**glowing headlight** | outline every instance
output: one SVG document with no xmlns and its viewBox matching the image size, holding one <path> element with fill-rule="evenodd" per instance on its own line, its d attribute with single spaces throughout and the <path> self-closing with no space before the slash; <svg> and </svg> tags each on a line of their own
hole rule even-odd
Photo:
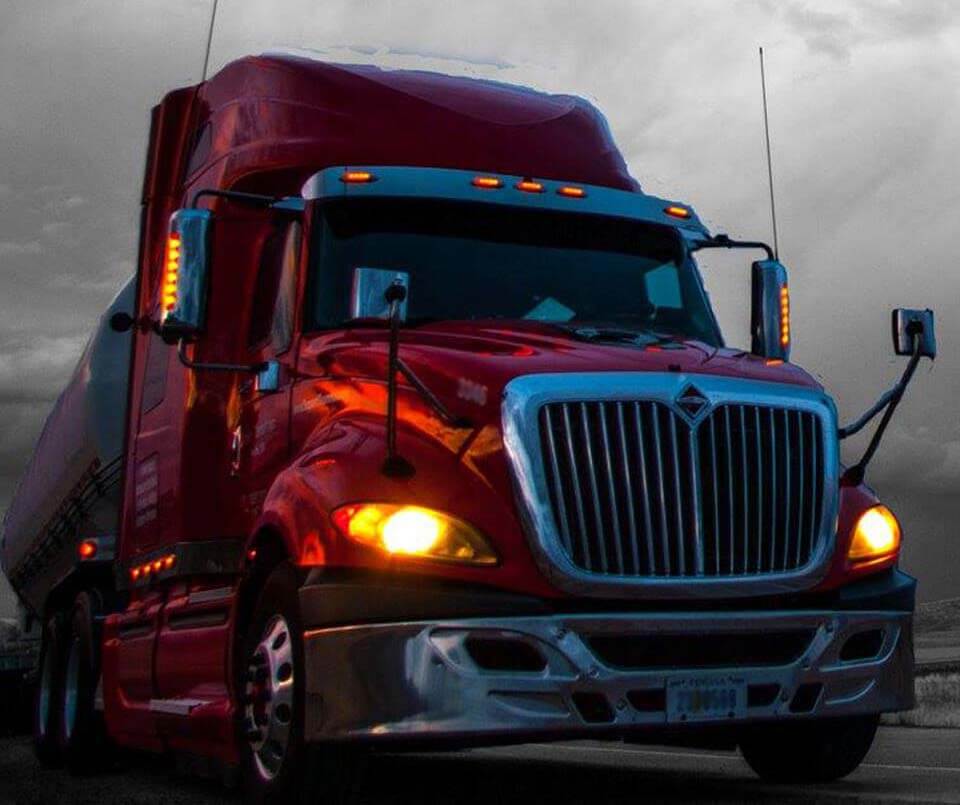
<svg viewBox="0 0 960 805">
<path fill-rule="evenodd" d="M 460 520 L 429 508 L 392 504 L 366 503 L 343 506 L 333 512 L 332 519 L 337 528 L 348 538 L 391 555 L 415 557 L 443 561 L 482 565 L 495 565 L 499 560 L 488 542 L 475 528 Z"/>
<path fill-rule="evenodd" d="M 895 554 L 899 551 L 901 540 L 901 533 L 898 521 L 889 509 L 882 505 L 876 505 L 864 512 L 858 520 L 848 554 L 848 558 L 853 561 L 860 561 L 885 557 Z"/>
</svg>

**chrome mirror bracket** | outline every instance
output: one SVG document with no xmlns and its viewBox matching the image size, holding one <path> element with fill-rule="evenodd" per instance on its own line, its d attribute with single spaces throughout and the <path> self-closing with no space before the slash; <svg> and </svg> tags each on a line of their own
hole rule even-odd
<svg viewBox="0 0 960 805">
<path fill-rule="evenodd" d="M 280 364 L 275 360 L 267 360 L 260 368 L 256 375 L 255 384 L 255 391 L 259 393 L 274 393 L 280 390 Z"/>
</svg>

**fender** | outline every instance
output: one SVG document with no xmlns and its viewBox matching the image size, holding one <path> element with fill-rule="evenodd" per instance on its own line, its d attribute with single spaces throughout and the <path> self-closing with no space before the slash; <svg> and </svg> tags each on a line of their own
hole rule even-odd
<svg viewBox="0 0 960 805">
<path fill-rule="evenodd" d="M 401 420 L 397 446 L 417 470 L 411 478 L 389 478 L 382 473 L 386 439 L 384 419 L 357 411 L 329 420 L 313 432 L 294 461 L 277 476 L 266 497 L 254 534 L 268 528 L 281 536 L 291 561 L 303 568 L 345 567 L 402 573 L 406 571 L 454 580 L 491 585 L 516 592 L 551 597 L 558 595 L 535 568 L 511 497 L 503 495 L 475 463 L 464 459 L 474 434 L 453 440 L 436 437 L 435 433 Z M 336 507 L 362 501 L 416 504 L 450 513 L 473 524 L 487 536 L 501 560 L 496 567 L 477 568 L 412 558 L 398 559 L 349 541 L 335 529 L 329 516 Z"/>
</svg>

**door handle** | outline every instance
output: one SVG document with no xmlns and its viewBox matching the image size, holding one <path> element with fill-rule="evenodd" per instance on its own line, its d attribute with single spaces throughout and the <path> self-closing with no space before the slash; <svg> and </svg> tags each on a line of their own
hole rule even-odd
<svg viewBox="0 0 960 805">
<path fill-rule="evenodd" d="M 236 477 L 239 473 L 242 453 L 243 440 L 242 433 L 242 426 L 238 425 L 233 431 L 231 443 L 231 475 Z"/>
</svg>

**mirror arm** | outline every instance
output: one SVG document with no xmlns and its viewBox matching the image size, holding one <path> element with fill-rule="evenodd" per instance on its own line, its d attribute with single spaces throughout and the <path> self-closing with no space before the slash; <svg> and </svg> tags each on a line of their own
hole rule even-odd
<svg viewBox="0 0 960 805">
<path fill-rule="evenodd" d="M 271 208 L 277 212 L 294 214 L 303 212 L 305 208 L 304 199 L 295 196 L 281 197 L 236 191 L 230 191 L 211 188 L 206 188 L 195 192 L 190 207 L 196 209 L 201 198 L 206 197 L 222 198 L 240 203 L 248 204 L 256 207 Z"/>
<path fill-rule="evenodd" d="M 766 243 L 759 241 L 741 241 L 732 239 L 726 234 L 721 233 L 714 236 L 697 242 L 691 249 L 691 251 L 697 251 L 704 248 L 753 249 L 759 249 L 765 251 L 767 255 L 767 259 L 772 261 L 776 259 L 772 248 Z"/>
<path fill-rule="evenodd" d="M 183 339 L 179 339 L 177 351 L 178 357 L 182 365 L 192 370 L 197 370 L 220 371 L 258 373 L 268 366 L 266 362 L 262 362 L 258 364 L 241 364 L 207 363 L 193 361 L 186 356 L 185 350 L 187 342 Z"/>
<path fill-rule="evenodd" d="M 397 453 L 397 374 L 399 370 L 399 358 L 400 306 L 406 295 L 406 289 L 402 284 L 394 283 L 386 290 L 385 297 L 390 306 L 389 321 L 390 327 L 387 386 L 388 390 L 387 409 L 387 456 L 382 467 L 383 474 L 389 477 L 410 478 L 415 472 L 413 465 Z"/>
<path fill-rule="evenodd" d="M 854 435 L 864 428 L 879 413 L 886 407 L 896 393 L 899 386 L 899 381 L 898 384 L 885 392 L 873 406 L 854 422 L 838 429 L 838 437 L 842 440 Z"/>
<path fill-rule="evenodd" d="M 902 376 L 896 385 L 883 395 L 879 401 L 857 421 L 839 431 L 839 438 L 843 439 L 857 432 L 886 405 L 886 410 L 863 456 L 857 464 L 851 467 L 844 473 L 843 480 L 854 485 L 859 485 L 863 481 L 867 466 L 877 450 L 887 427 L 913 376 L 921 358 L 921 334 L 913 333 L 913 354 Z"/>
<path fill-rule="evenodd" d="M 210 188 L 198 190 L 192 197 L 191 208 L 197 208 L 199 200 L 204 197 L 210 197 L 223 198 L 256 206 L 268 207 L 280 200 L 278 197 L 260 194 L 246 193 L 245 192 L 221 190 Z"/>
</svg>

